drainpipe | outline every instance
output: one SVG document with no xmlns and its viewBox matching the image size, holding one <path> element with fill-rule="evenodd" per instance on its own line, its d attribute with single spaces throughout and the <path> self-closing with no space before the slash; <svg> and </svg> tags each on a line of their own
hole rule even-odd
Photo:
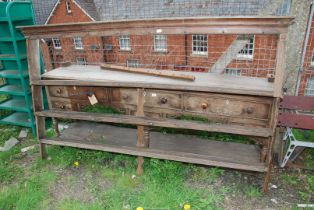
<svg viewBox="0 0 314 210">
<path fill-rule="evenodd" d="M 313 0 L 311 4 L 311 10 L 309 19 L 307 28 L 306 35 L 304 43 L 303 50 L 302 54 L 301 61 L 297 77 L 297 84 L 295 90 L 295 95 L 298 96 L 298 94 L 300 86 L 301 78 L 303 70 L 305 58 L 306 51 L 307 45 L 309 39 L 311 28 L 314 12 L 314 0 Z"/>
</svg>

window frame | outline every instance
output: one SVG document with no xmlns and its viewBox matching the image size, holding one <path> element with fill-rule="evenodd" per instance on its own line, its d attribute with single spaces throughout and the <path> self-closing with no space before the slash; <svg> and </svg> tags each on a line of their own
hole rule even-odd
<svg viewBox="0 0 314 210">
<path fill-rule="evenodd" d="M 304 91 L 304 95 L 307 96 L 314 96 L 314 76 L 312 76 L 308 78 L 306 86 Z"/>
<path fill-rule="evenodd" d="M 60 50 L 61 48 L 62 50 L 61 42 L 62 41 L 58 38 L 52 38 L 52 41 L 54 49 Z M 56 43 L 60 43 L 58 45 L 58 47 Z"/>
<path fill-rule="evenodd" d="M 120 50 L 123 51 L 131 51 L 131 42 L 130 35 L 123 35 L 119 36 L 119 42 Z M 127 40 L 128 46 L 123 46 L 123 45 L 126 40 Z"/>
<path fill-rule="evenodd" d="M 208 56 L 208 35 L 206 34 L 207 35 L 201 34 L 193 34 L 192 37 L 192 55 L 203 56 Z M 206 46 L 205 45 L 203 46 L 195 46 L 195 42 L 205 42 L 204 40 L 195 40 L 194 41 L 194 37 L 203 37 L 203 39 L 204 39 L 205 36 L 206 38 Z M 204 48 L 206 47 L 206 51 L 198 51 L 200 50 L 195 51 L 194 48 Z"/>
<path fill-rule="evenodd" d="M 72 12 L 72 10 L 70 2 L 67 0 L 66 3 L 66 8 L 67 14 L 71 14 Z"/>
<path fill-rule="evenodd" d="M 87 65 L 87 62 L 85 57 L 76 57 L 76 65 Z M 79 60 L 79 59 L 84 59 L 80 61 Z"/>
<path fill-rule="evenodd" d="M 83 50 L 84 48 L 83 41 L 81 37 L 74 37 L 73 40 L 74 44 L 74 48 L 77 50 Z M 80 43 L 79 45 L 77 44 Z"/>
<path fill-rule="evenodd" d="M 140 67 L 140 63 L 138 59 L 127 59 L 127 64 L 126 62 L 127 66 L 127 67 L 134 68 L 139 68 Z M 132 61 L 133 63 L 133 61 L 137 62 L 134 66 L 132 63 L 133 67 L 132 65 L 131 67 L 129 63 Z"/>
<path fill-rule="evenodd" d="M 255 35 L 251 35 L 253 36 L 249 38 L 249 43 L 245 45 L 245 47 L 238 52 L 237 57 L 239 59 L 247 59 L 252 60 L 254 58 L 255 44 Z M 241 53 L 241 51 L 248 51 L 245 53 Z M 252 49 L 248 48 L 249 45 L 249 48 L 251 45 Z M 252 51 L 252 54 L 248 53 L 251 51 Z M 252 44 L 251 41 L 251 40 L 253 40 Z"/>
<path fill-rule="evenodd" d="M 242 74 L 241 69 L 235 68 L 227 68 L 224 70 L 224 74 L 230 76 L 242 76 Z M 230 73 L 230 72 L 234 72 L 235 71 L 239 72 L 235 74 L 234 73 Z"/>
<path fill-rule="evenodd" d="M 154 52 L 167 52 L 167 35 L 163 34 L 154 34 Z M 159 46 L 157 43 L 158 41 L 161 42 L 163 41 L 164 42 L 163 44 L 159 44 Z M 164 38 L 159 38 L 162 37 Z M 163 47 L 165 48 L 162 48 Z"/>
<path fill-rule="evenodd" d="M 313 67 L 314 67 L 314 50 L 313 50 L 311 58 L 310 66 Z"/>
</svg>

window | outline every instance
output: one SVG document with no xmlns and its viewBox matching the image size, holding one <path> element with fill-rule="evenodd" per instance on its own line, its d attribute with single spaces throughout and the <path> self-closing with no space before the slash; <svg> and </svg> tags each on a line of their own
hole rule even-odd
<svg viewBox="0 0 314 210">
<path fill-rule="evenodd" d="M 314 66 L 314 51 L 313 51 L 311 59 L 311 66 Z"/>
<path fill-rule="evenodd" d="M 60 39 L 56 38 L 53 38 L 52 40 L 54 48 L 57 49 L 61 49 L 61 43 Z"/>
<path fill-rule="evenodd" d="M 165 35 L 154 35 L 154 51 L 159 52 L 166 52 L 167 50 L 167 36 Z"/>
<path fill-rule="evenodd" d="M 305 95 L 308 96 L 314 96 L 314 77 L 310 77 L 307 82 L 307 84 L 305 90 Z"/>
<path fill-rule="evenodd" d="M 72 40 L 74 40 L 74 43 L 75 49 L 83 49 L 83 43 L 81 37 L 76 37 Z"/>
<path fill-rule="evenodd" d="M 240 69 L 226 68 L 225 71 L 226 76 L 227 75 L 234 76 L 241 76 L 241 70 Z"/>
<path fill-rule="evenodd" d="M 192 54 L 197 55 L 207 55 L 208 53 L 208 36 L 206 35 L 192 35 Z"/>
<path fill-rule="evenodd" d="M 77 65 L 87 65 L 86 60 L 84 57 L 79 57 L 75 59 L 77 60 L 76 61 Z"/>
<path fill-rule="evenodd" d="M 253 59 L 254 49 L 254 43 L 255 37 L 254 35 L 252 36 L 243 36 L 238 38 L 238 40 L 248 40 L 248 42 L 243 49 L 240 50 L 237 56 L 239 58 L 244 58 Z"/>
<path fill-rule="evenodd" d="M 127 67 L 139 68 L 138 67 L 140 66 L 139 61 L 140 60 L 127 60 Z"/>
<path fill-rule="evenodd" d="M 124 36 L 120 36 L 119 41 L 120 46 L 120 50 L 130 51 L 131 50 L 130 41 L 130 36 L 128 35 L 122 35 Z"/>
<path fill-rule="evenodd" d="M 72 13 L 71 6 L 70 2 L 68 1 L 66 1 L 66 9 L 68 14 Z"/>
</svg>

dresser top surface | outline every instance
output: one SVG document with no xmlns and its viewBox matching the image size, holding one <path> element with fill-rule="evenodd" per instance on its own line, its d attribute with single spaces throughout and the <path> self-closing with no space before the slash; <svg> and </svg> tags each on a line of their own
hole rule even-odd
<svg viewBox="0 0 314 210">
<path fill-rule="evenodd" d="M 264 78 L 234 76 L 222 75 L 210 73 L 187 72 L 177 71 L 173 71 L 161 70 L 164 72 L 169 72 L 179 74 L 191 75 L 195 76 L 195 81 L 187 81 L 162 77 L 132 73 L 108 70 L 101 69 L 99 66 L 93 65 L 89 65 L 85 66 L 81 65 L 73 65 L 66 67 L 61 67 L 50 71 L 43 74 L 42 77 L 48 79 L 76 80 L 83 81 L 92 81 L 104 83 L 104 85 L 108 85 L 126 87 L 137 87 L 161 89 L 182 90 L 192 91 L 213 92 L 223 93 L 240 94 L 266 96 L 273 96 L 274 84 L 269 82 Z M 161 71 L 160 69 L 155 71 Z"/>
</svg>

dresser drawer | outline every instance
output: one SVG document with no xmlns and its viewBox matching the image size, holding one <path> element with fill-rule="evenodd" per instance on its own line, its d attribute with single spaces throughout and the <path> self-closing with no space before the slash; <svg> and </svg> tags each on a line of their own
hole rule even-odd
<svg viewBox="0 0 314 210">
<path fill-rule="evenodd" d="M 155 90 L 148 90 L 147 92 L 146 90 L 145 101 L 145 107 L 151 107 L 165 109 L 178 109 L 176 110 L 182 109 L 182 100 L 181 102 L 182 96 L 183 95 L 178 92 L 165 91 Z"/>
<path fill-rule="evenodd" d="M 67 88 L 69 98 L 79 100 L 88 100 L 88 96 L 95 95 L 98 101 L 108 101 L 109 99 L 109 92 L 108 88 L 98 87 L 85 87 L 71 86 Z"/>
<path fill-rule="evenodd" d="M 128 105 L 137 105 L 137 98 L 138 92 L 137 94 L 137 89 L 125 88 L 113 88 L 112 91 L 112 102 L 115 104 Z"/>
<path fill-rule="evenodd" d="M 233 96 L 210 94 L 186 94 L 184 98 L 184 111 L 189 113 L 193 113 L 210 117 L 219 117 L 223 119 L 227 122 L 250 123 L 258 125 L 266 125 L 269 120 L 270 113 L 272 101 L 267 98 L 265 99 L 241 96 Z"/>
<path fill-rule="evenodd" d="M 67 88 L 66 86 L 49 86 L 48 88 L 48 92 L 51 97 L 60 97 L 67 98 L 69 97 L 68 93 Z"/>
<path fill-rule="evenodd" d="M 52 98 L 50 98 L 50 106 L 51 106 L 50 108 L 55 110 L 72 111 L 73 109 L 71 102 L 69 99 Z"/>
</svg>

